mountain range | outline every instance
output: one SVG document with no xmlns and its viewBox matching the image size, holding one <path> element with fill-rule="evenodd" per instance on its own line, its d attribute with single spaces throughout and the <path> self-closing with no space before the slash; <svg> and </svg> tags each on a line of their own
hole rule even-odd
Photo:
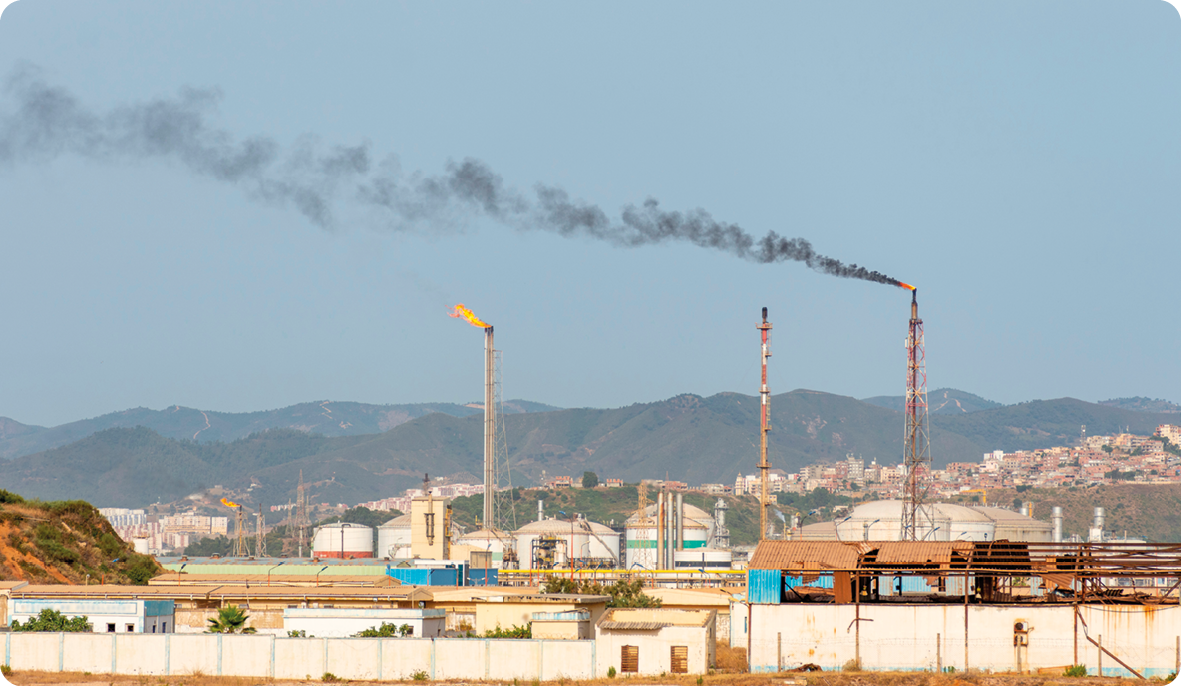
<svg viewBox="0 0 1181 686">
<path fill-rule="evenodd" d="M 233 441 L 267 429 L 286 428 L 328 436 L 349 436 L 381 433 L 413 419 L 434 413 L 463 417 L 484 412 L 482 404 L 429 403 L 388 405 L 324 401 L 299 404 L 279 409 L 244 413 L 205 411 L 176 405 L 162 410 L 135 408 L 48 428 L 23 424 L 11 419 L 0 417 L 0 458 L 14 458 L 66 445 L 106 429 L 117 428 L 146 427 L 165 437 L 191 440 L 204 443 Z M 556 410 L 560 408 L 525 400 L 510 400 L 503 403 L 505 414 Z"/>
<path fill-rule="evenodd" d="M 277 504 L 291 500 L 301 469 L 317 502 L 354 503 L 391 496 L 420 483 L 425 473 L 441 476 L 482 470 L 483 420 L 471 406 L 451 405 L 454 414 L 438 411 L 400 421 L 384 432 L 324 436 L 300 425 L 266 429 L 231 441 L 202 441 L 199 434 L 163 435 L 158 428 L 115 426 L 54 448 L 0 462 L 0 483 L 10 490 L 42 499 L 81 498 L 106 506 L 141 506 L 154 502 L 170 502 L 221 484 L 247 503 Z M 514 485 L 537 483 L 543 474 L 579 476 L 584 470 L 629 481 L 666 476 L 692 484 L 732 482 L 739 473 L 752 473 L 757 459 L 759 399 L 732 392 L 707 397 L 685 394 L 661 401 L 611 409 L 573 409 L 508 413 L 503 418 Z M 1176 422 L 1176 415 L 1139 412 L 1066 398 L 931 416 L 931 451 L 936 467 L 951 461 L 980 462 L 982 453 L 994 450 L 1034 449 L 1074 443 L 1084 423 L 1090 436 L 1118 431 L 1149 434 L 1160 424 Z M 772 397 L 769 458 L 775 468 L 793 471 L 810 463 L 843 459 L 848 453 L 894 465 L 902 456 L 903 415 L 884 406 L 818 391 L 798 390 Z M 334 419 L 354 403 L 331 403 Z M 355 430 L 360 420 L 347 427 L 324 420 L 338 432 Z M 542 409 L 522 402 L 521 409 Z M 354 417 L 374 416 L 357 410 Z"/>
</svg>

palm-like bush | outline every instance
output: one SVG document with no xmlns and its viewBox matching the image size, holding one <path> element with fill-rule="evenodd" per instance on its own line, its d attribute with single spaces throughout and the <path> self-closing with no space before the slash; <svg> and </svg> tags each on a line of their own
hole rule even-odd
<svg viewBox="0 0 1181 686">
<path fill-rule="evenodd" d="M 244 626 L 249 616 L 238 606 L 230 605 L 219 610 L 217 617 L 209 619 L 209 627 L 206 633 L 244 633 L 248 634 L 257 633 L 254 628 Z"/>
</svg>

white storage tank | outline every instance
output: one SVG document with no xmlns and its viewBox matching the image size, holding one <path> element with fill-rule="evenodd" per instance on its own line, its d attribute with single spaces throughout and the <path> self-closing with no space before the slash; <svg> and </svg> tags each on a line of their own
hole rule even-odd
<svg viewBox="0 0 1181 686">
<path fill-rule="evenodd" d="M 389 520 L 377 528 L 377 537 L 376 558 L 405 559 L 410 558 L 411 533 L 411 517 L 408 513 Z"/>
<path fill-rule="evenodd" d="M 572 522 L 568 520 L 545 519 L 527 524 L 513 533 L 520 569 L 535 569 L 534 542 L 541 540 L 548 543 L 552 550 L 554 567 L 569 569 L 571 554 L 575 559 L 576 566 L 582 567 L 591 565 L 617 567 L 619 563 L 619 534 L 605 525 L 579 518 Z"/>
<path fill-rule="evenodd" d="M 314 535 L 312 548 L 313 556 L 321 558 L 339 558 L 343 559 L 372 558 L 374 549 L 373 528 L 351 523 L 335 523 L 320 527 Z"/>
<path fill-rule="evenodd" d="M 627 569 L 654 569 L 656 565 L 658 533 L 656 521 L 657 515 L 657 506 L 653 504 L 647 507 L 645 513 L 646 522 L 642 522 L 638 512 L 634 514 L 625 522 L 626 546 L 625 565 Z M 683 547 L 687 551 L 705 548 L 713 537 L 715 532 L 715 521 L 711 515 L 698 507 L 684 503 L 684 521 L 682 529 L 684 538 Z M 672 527 L 673 537 L 676 527 Z M 672 546 L 675 551 L 675 542 Z"/>
<path fill-rule="evenodd" d="M 732 552 L 728 549 L 698 548 L 674 552 L 676 569 L 709 571 L 730 570 L 732 566 Z"/>
<path fill-rule="evenodd" d="M 452 543 L 456 545 L 469 546 L 477 550 L 490 552 L 492 556 L 492 567 L 498 569 L 503 568 L 503 560 L 506 547 L 511 548 L 514 542 L 513 535 L 506 532 L 496 532 L 485 529 L 480 529 L 461 536 Z"/>
</svg>

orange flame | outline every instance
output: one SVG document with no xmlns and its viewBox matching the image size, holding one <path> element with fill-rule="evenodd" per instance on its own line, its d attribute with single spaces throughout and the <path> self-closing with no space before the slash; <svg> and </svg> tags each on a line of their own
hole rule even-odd
<svg viewBox="0 0 1181 686">
<path fill-rule="evenodd" d="M 473 312 L 461 303 L 456 305 L 452 311 L 448 312 L 449 316 L 456 318 L 461 318 L 466 320 L 474 326 L 487 329 L 490 325 L 476 317 Z"/>
<path fill-rule="evenodd" d="M 224 506 L 232 508 L 237 508 L 242 506 L 237 504 L 230 501 L 223 497 L 221 498 L 221 502 Z"/>
<path fill-rule="evenodd" d="M 898 281 L 899 286 L 913 291 L 916 290 L 916 287 L 906 283 Z"/>
</svg>

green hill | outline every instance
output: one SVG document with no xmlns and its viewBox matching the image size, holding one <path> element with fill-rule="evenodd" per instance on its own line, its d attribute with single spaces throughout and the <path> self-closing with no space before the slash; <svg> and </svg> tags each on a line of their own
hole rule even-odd
<svg viewBox="0 0 1181 686">
<path fill-rule="evenodd" d="M 928 392 L 929 413 L 934 415 L 945 414 L 963 414 L 1002 407 L 1002 404 L 966 392 L 948 388 Z M 905 396 L 878 396 L 863 399 L 864 402 L 900 412 L 904 412 L 906 405 Z"/>
<path fill-rule="evenodd" d="M 290 429 L 273 429 L 225 443 L 168 438 L 144 427 L 108 429 L 63 447 L 0 462 L 0 482 L 36 498 L 80 497 L 110 506 L 141 506 L 154 502 L 171 502 L 219 484 L 253 503 L 277 504 L 292 500 L 301 469 L 317 502 L 353 504 L 393 495 L 421 483 L 424 472 L 437 476 L 482 472 L 483 417 L 433 413 L 401 423 L 385 433 L 350 436 L 326 436 Z M 612 409 L 574 409 L 503 416 L 514 485 L 537 484 L 542 474 L 580 476 L 584 470 L 629 482 L 666 477 L 692 484 L 731 483 L 739 473 L 752 473 L 757 460 L 758 400 L 751 396 L 725 392 L 709 397 L 682 395 L 662 401 Z M 1174 415 L 1137 412 L 1061 398 L 931 418 L 932 455 L 937 466 L 952 460 L 978 462 L 985 451 L 1042 448 L 1075 442 L 1081 423 L 1093 434 L 1129 429 L 1146 435 Z M 901 460 L 902 414 L 852 398 L 801 389 L 772 397 L 769 457 L 773 467 L 793 471 L 813 462 L 840 460 L 850 453 L 891 465 Z"/>
<path fill-rule="evenodd" d="M 49 502 L 30 501 L 4 490 L 0 490 L 0 581 L 20 580 L 34 583 L 67 584 L 100 583 L 146 584 L 149 579 L 163 571 L 151 556 L 136 554 L 130 545 L 120 539 L 103 516 L 86 501 Z"/>
<path fill-rule="evenodd" d="M 434 413 L 463 417 L 482 413 L 482 406 L 475 404 L 431 403 L 388 405 L 325 401 L 300 404 L 273 410 L 245 413 L 225 413 L 175 406 L 160 410 L 136 408 L 49 428 L 24 425 L 6 418 L 0 418 L 0 458 L 12 458 L 35 453 L 66 445 L 107 429 L 146 427 L 167 438 L 203 442 L 230 442 L 268 429 L 285 428 L 328 436 L 349 436 L 375 434 L 386 431 L 408 421 Z M 504 403 L 504 414 L 553 411 L 559 408 L 525 400 L 509 400 Z"/>
</svg>

